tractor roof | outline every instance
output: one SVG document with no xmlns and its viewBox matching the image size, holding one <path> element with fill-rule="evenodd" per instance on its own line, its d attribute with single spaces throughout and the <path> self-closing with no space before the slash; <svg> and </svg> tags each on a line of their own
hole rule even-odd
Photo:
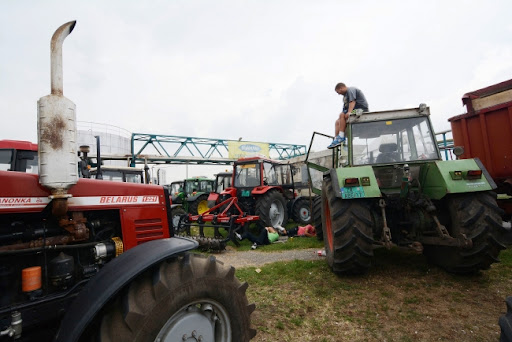
<svg viewBox="0 0 512 342">
<path fill-rule="evenodd" d="M 10 149 L 23 150 L 34 151 L 38 151 L 38 145 L 30 142 L 29 141 L 9 140 L 0 140 L 0 149 Z"/>
<path fill-rule="evenodd" d="M 103 165 L 101 167 L 102 172 L 103 171 L 116 171 L 128 173 L 142 173 L 143 171 L 142 169 L 133 167 L 123 166 Z M 89 170 L 92 172 L 96 172 L 97 168 L 96 167 Z"/>
<path fill-rule="evenodd" d="M 404 109 L 373 112 L 364 113 L 360 115 L 351 114 L 349 117 L 349 123 L 354 123 L 367 122 L 387 120 L 394 120 L 398 119 L 418 117 L 429 116 L 430 112 L 429 107 L 420 105 L 420 107 L 414 108 Z"/>
<path fill-rule="evenodd" d="M 256 157 L 251 157 L 241 158 L 236 161 L 235 160 L 235 164 L 239 164 L 251 162 L 257 162 L 264 161 L 269 162 L 275 164 L 283 164 L 282 162 L 270 159 L 270 158 L 259 156 L 254 156 Z"/>
</svg>

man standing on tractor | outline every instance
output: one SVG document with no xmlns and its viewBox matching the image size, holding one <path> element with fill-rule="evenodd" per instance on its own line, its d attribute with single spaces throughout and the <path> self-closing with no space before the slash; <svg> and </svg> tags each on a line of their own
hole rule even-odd
<svg viewBox="0 0 512 342">
<path fill-rule="evenodd" d="M 331 149 L 342 144 L 345 140 L 345 134 L 346 122 L 350 113 L 354 110 L 361 109 L 365 112 L 369 111 L 368 103 L 362 91 L 355 87 L 348 87 L 343 83 L 338 83 L 335 87 L 336 93 L 345 97 L 343 98 L 344 104 L 343 109 L 335 123 L 335 137 L 332 143 L 327 147 Z"/>
</svg>

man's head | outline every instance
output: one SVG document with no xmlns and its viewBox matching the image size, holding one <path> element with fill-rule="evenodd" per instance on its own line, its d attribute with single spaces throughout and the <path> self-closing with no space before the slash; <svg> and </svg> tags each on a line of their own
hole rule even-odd
<svg viewBox="0 0 512 342">
<path fill-rule="evenodd" d="M 345 95 L 347 91 L 347 86 L 343 83 L 338 83 L 335 87 L 335 91 L 340 95 Z"/>
</svg>

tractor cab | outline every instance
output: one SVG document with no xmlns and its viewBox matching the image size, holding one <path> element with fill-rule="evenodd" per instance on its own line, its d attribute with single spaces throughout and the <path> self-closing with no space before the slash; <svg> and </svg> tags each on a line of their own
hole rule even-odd
<svg viewBox="0 0 512 342">
<path fill-rule="evenodd" d="M 348 128 L 349 132 L 349 165 L 353 166 L 423 162 L 429 160 L 437 160 L 441 159 L 430 122 L 428 118 L 429 112 L 427 107 L 422 110 L 410 110 L 394 111 L 365 114 L 359 116 L 353 115 L 349 118 Z"/>
<path fill-rule="evenodd" d="M 244 158 L 235 162 L 234 167 L 234 179 L 233 186 L 238 189 L 270 186 L 278 186 L 288 190 L 293 188 L 293 177 L 292 166 L 289 164 L 285 164 L 265 158 Z"/>
<path fill-rule="evenodd" d="M 0 170 L 5 171 L 17 171 L 38 174 L 38 145 L 27 141 L 5 140 L 0 140 Z"/>
<path fill-rule="evenodd" d="M 124 182 L 142 184 L 144 183 L 144 170 L 132 167 L 110 166 L 101 166 L 101 177 L 99 177 L 97 168 L 91 168 L 90 171 L 91 178 L 101 179 L 111 181 Z"/>
<path fill-rule="evenodd" d="M 289 216 L 289 212 L 295 208 L 296 198 L 293 176 L 293 169 L 292 165 L 265 158 L 257 157 L 250 157 L 248 158 L 241 158 L 234 163 L 234 169 L 232 186 L 224 190 L 221 194 L 221 201 L 231 197 L 237 197 L 240 208 L 246 213 L 259 216 L 261 225 L 277 227 L 286 224 Z"/>
</svg>

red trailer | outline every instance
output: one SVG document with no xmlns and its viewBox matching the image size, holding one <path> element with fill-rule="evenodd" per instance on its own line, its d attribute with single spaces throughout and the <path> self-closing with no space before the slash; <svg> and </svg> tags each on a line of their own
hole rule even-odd
<svg viewBox="0 0 512 342">
<path fill-rule="evenodd" d="M 467 113 L 450 118 L 454 142 L 454 146 L 463 146 L 464 152 L 459 158 L 477 158 L 481 160 L 498 187 L 497 193 L 512 196 L 512 79 L 488 87 L 467 93 L 461 98 L 467 109 Z M 501 206 L 510 214 L 512 213 L 512 203 L 509 199 L 505 201 L 499 201 Z"/>
</svg>

